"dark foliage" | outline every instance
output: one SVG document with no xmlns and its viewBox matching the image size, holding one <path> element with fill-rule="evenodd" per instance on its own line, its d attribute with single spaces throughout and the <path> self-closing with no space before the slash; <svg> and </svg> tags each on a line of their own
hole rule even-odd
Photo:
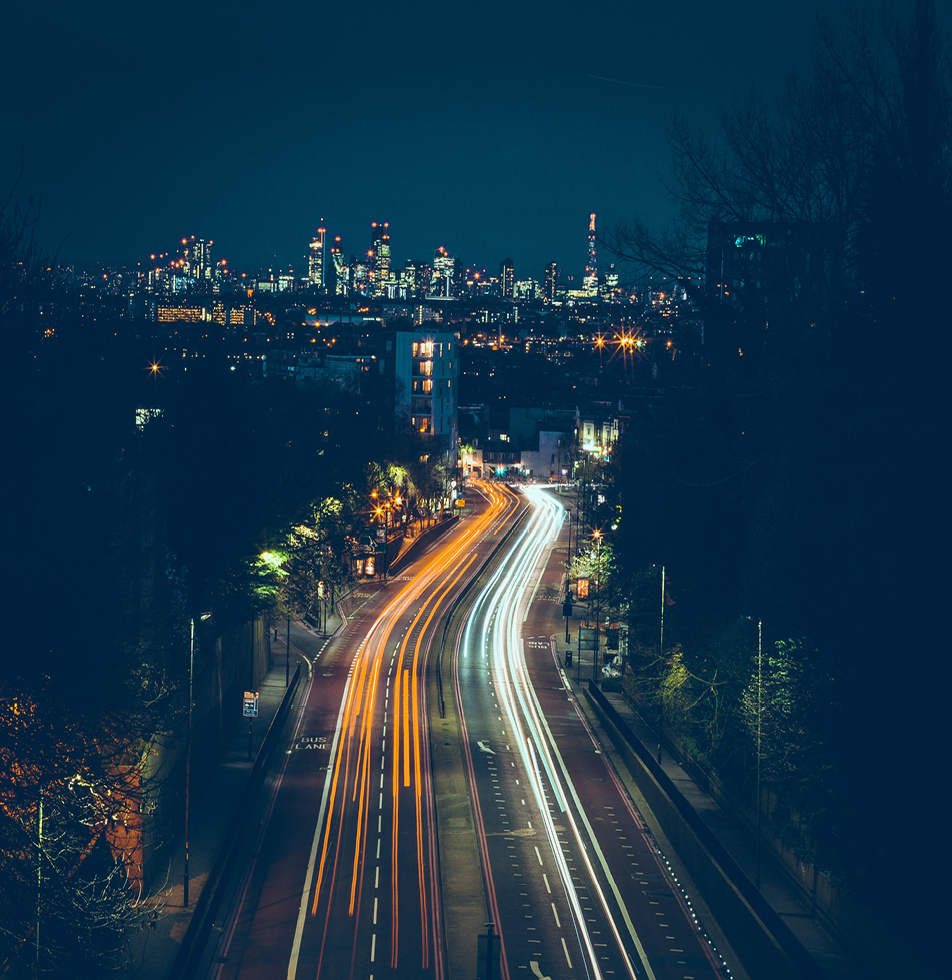
<svg viewBox="0 0 952 980">
<path fill-rule="evenodd" d="M 685 208 L 678 228 L 659 236 L 637 222 L 616 231 L 615 248 L 646 268 L 681 279 L 705 319 L 705 344 L 626 443 L 620 458 L 622 523 L 614 538 L 617 565 L 635 596 L 649 563 L 667 564 L 676 604 L 666 626 L 671 644 L 682 643 L 689 672 L 710 680 L 713 653 L 734 633 L 738 615 L 762 617 L 768 642 L 798 635 L 789 660 L 804 715 L 795 727 L 796 766 L 815 775 L 813 783 L 787 793 L 792 818 L 811 823 L 805 850 L 882 914 L 894 915 L 895 876 L 886 886 L 878 869 L 891 843 L 869 817 L 877 789 L 883 786 L 921 833 L 938 831 L 929 785 L 940 737 L 936 676 L 944 676 L 943 557 L 949 538 L 945 498 L 948 416 L 944 393 L 949 351 L 948 313 L 942 284 L 952 261 L 952 244 L 944 230 L 952 205 L 952 149 L 947 50 L 937 32 L 932 3 L 918 0 L 908 25 L 886 24 L 881 35 L 860 27 L 847 44 L 823 36 L 812 82 L 794 81 L 777 107 L 753 100 L 724 114 L 723 141 L 710 142 L 678 119 L 671 130 L 676 163 L 670 189 Z M 738 276 L 729 292 L 698 284 L 712 221 L 808 230 L 811 276 L 804 278 L 766 253 Z M 714 759 L 727 770 L 746 752 L 739 778 L 751 767 L 740 727 Z M 930 876 L 912 859 L 899 872 L 904 888 L 921 889 Z"/>
</svg>

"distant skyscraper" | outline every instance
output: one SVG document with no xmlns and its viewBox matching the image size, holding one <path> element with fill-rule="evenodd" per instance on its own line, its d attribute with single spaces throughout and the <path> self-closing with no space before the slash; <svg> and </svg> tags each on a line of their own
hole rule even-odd
<svg viewBox="0 0 952 980">
<path fill-rule="evenodd" d="M 414 293 L 419 298 L 424 298 L 428 293 L 434 277 L 434 272 L 431 264 L 424 262 L 413 262 L 414 276 Z"/>
<path fill-rule="evenodd" d="M 583 280 L 583 290 L 589 295 L 596 296 L 598 291 L 598 281 L 596 235 L 596 214 L 590 214 L 588 238 L 588 257 Z"/>
<path fill-rule="evenodd" d="M 452 254 L 441 245 L 434 253 L 433 268 L 433 279 L 430 286 L 429 296 L 448 298 L 453 295 L 453 280 L 456 267 L 456 261 Z"/>
<path fill-rule="evenodd" d="M 345 260 L 343 255 L 340 236 L 336 236 L 330 250 L 330 254 L 334 272 L 334 293 L 337 295 L 347 295 L 348 293 L 350 270 Z"/>
<path fill-rule="evenodd" d="M 190 238 L 182 240 L 184 255 L 184 264 L 183 268 L 186 275 L 198 280 L 212 279 L 214 268 L 211 258 L 211 251 L 212 241 L 207 241 L 190 236 Z"/>
<path fill-rule="evenodd" d="M 500 261 L 500 287 L 502 298 L 513 298 L 514 270 L 514 264 L 512 259 L 508 258 Z"/>
<path fill-rule="evenodd" d="M 543 286 L 543 299 L 546 303 L 554 301 L 556 293 L 557 273 L 557 263 L 553 261 L 546 264 L 544 271 Z"/>
<path fill-rule="evenodd" d="M 323 289 L 325 285 L 325 261 L 324 254 L 326 229 L 320 226 L 310 244 L 309 249 L 308 277 L 309 285 Z"/>
<path fill-rule="evenodd" d="M 372 241 L 369 255 L 370 265 L 371 290 L 374 295 L 382 295 L 385 291 L 390 272 L 391 254 L 390 247 L 389 222 L 372 222 Z"/>
</svg>

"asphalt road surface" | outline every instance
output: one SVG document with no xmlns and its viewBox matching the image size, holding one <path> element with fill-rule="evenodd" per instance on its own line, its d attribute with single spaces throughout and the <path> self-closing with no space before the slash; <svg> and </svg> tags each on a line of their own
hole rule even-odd
<svg viewBox="0 0 952 980">
<path fill-rule="evenodd" d="M 288 724 L 286 753 L 265 788 L 247 844 L 248 861 L 234 881 L 232 900 L 216 925 L 217 943 L 207 975 L 217 980 L 447 978 L 447 936 L 441 913 L 455 882 L 440 880 L 427 693 L 428 654 L 449 606 L 501 540 L 525 502 L 507 488 L 480 484 L 475 511 L 394 582 L 361 586 L 357 598 L 365 600 L 340 636 L 328 641 L 295 630 L 291 649 L 309 668 L 298 713 Z M 612 978 L 711 980 L 729 976 L 690 903 L 576 704 L 550 640 L 560 627 L 564 513 L 557 497 L 543 488 L 527 489 L 530 512 L 510 537 L 487 579 L 467 597 L 467 611 L 444 670 L 456 705 L 488 912 L 496 933 L 494 979 Z"/>
<path fill-rule="evenodd" d="M 342 635 L 316 650 L 303 650 L 296 637 L 295 652 L 308 661 L 309 673 L 299 713 L 292 726 L 283 765 L 269 784 L 250 849 L 251 857 L 236 887 L 233 903 L 219 925 L 220 938 L 208 976 L 223 980 L 348 978 L 445 977 L 445 963 L 429 746 L 425 676 L 429 648 L 444 612 L 514 519 L 520 498 L 505 488 L 482 485 L 474 513 L 388 587 L 364 586 L 366 601 Z"/>
<path fill-rule="evenodd" d="M 531 487 L 532 517 L 512 540 L 511 550 L 473 604 L 454 657 L 454 691 L 461 722 L 489 908 L 501 954 L 499 968 L 503 979 L 609 977 L 705 980 L 729 976 L 665 860 L 574 701 L 549 639 L 561 626 L 560 584 L 564 552 L 552 550 L 563 530 L 564 510 L 550 491 Z"/>
</svg>

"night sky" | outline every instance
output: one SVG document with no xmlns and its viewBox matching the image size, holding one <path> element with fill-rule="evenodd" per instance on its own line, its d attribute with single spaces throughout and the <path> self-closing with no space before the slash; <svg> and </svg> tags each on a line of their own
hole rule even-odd
<svg viewBox="0 0 952 980">
<path fill-rule="evenodd" d="M 880 4 L 836 0 L 771 3 L 755 0 L 711 0 L 449 3 L 315 2 L 144 4 L 110 1 L 89 5 L 56 1 L 6 8 L 0 79 L 5 96 L 0 149 L 0 187 L 5 197 L 25 159 L 20 191 L 43 197 L 41 239 L 66 264 L 133 262 L 169 248 L 186 233 L 215 240 L 214 254 L 243 269 L 274 265 L 303 272 L 306 243 L 321 218 L 349 255 L 367 249 L 371 220 L 390 221 L 394 263 L 428 258 L 442 244 L 465 262 L 496 271 L 503 256 L 515 259 L 517 277 L 541 278 L 543 263 L 555 259 L 569 275 L 582 275 L 587 216 L 593 210 L 606 225 L 640 212 L 657 221 L 668 215 L 656 175 L 666 166 L 665 123 L 675 110 L 713 129 L 719 108 L 755 86 L 775 94 L 790 70 L 809 71 L 817 11 L 841 28 L 851 7 L 877 13 Z M 952 24 L 952 0 L 938 0 L 943 28 Z"/>
</svg>

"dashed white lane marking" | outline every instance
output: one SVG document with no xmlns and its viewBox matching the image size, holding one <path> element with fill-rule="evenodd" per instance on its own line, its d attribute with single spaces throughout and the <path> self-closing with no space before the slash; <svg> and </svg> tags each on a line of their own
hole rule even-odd
<svg viewBox="0 0 952 980">
<path fill-rule="evenodd" d="M 374 962 L 375 957 L 375 953 L 376 935 L 372 933 L 372 942 L 370 958 L 371 962 Z"/>
<path fill-rule="evenodd" d="M 543 866 L 543 862 L 539 850 L 538 846 L 535 846 L 534 849 L 536 853 L 540 866 Z"/>
<path fill-rule="evenodd" d="M 544 872 L 543 874 L 543 879 L 548 893 L 551 894 L 551 888 L 548 881 L 547 876 Z"/>
<path fill-rule="evenodd" d="M 381 840 L 378 836 L 376 855 L 376 857 L 379 861 L 381 845 Z M 374 902 L 376 903 L 376 898 Z"/>
<path fill-rule="evenodd" d="M 557 926 L 557 927 L 561 929 L 561 925 L 556 907 L 554 903 L 551 903 L 551 905 Z"/>
<path fill-rule="evenodd" d="M 375 872 L 375 886 L 374 884 L 375 889 L 378 888 L 379 884 L 379 866 L 377 866 Z"/>
<path fill-rule="evenodd" d="M 373 924 L 376 925 L 377 923 L 378 901 L 377 897 L 375 897 L 374 902 Z"/>
<path fill-rule="evenodd" d="M 565 956 L 569 969 L 572 969 L 572 964 L 566 944 L 564 937 L 561 940 Z"/>
</svg>

